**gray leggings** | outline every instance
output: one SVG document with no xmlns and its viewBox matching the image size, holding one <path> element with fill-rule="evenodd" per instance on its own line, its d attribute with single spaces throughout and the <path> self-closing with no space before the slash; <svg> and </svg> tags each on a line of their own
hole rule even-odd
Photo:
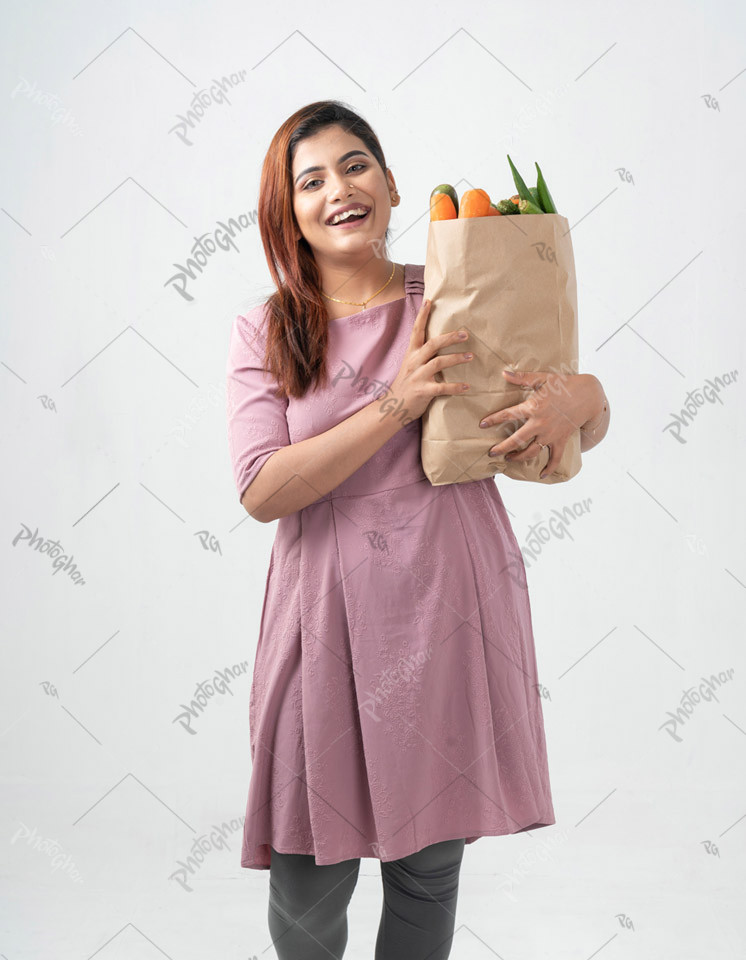
<svg viewBox="0 0 746 960">
<path fill-rule="evenodd" d="M 401 859 L 381 863 L 383 905 L 374 960 L 446 960 L 450 953 L 454 929 L 460 868 L 465 844 L 464 838 L 436 843 Z M 270 865 L 269 928 L 279 960 L 340 960 L 348 940 L 347 909 L 358 878 L 360 859 L 356 858 L 329 865 L 317 865 L 312 855 L 279 853 L 272 848 Z"/>
</svg>

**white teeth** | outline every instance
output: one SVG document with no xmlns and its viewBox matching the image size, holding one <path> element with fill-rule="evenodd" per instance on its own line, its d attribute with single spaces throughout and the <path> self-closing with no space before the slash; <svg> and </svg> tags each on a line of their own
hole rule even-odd
<svg viewBox="0 0 746 960">
<path fill-rule="evenodd" d="M 329 223 L 333 225 L 343 221 L 349 218 L 349 216 L 355 214 L 359 215 L 363 215 L 369 211 L 363 208 L 358 208 L 356 209 L 352 209 L 334 217 Z"/>
</svg>

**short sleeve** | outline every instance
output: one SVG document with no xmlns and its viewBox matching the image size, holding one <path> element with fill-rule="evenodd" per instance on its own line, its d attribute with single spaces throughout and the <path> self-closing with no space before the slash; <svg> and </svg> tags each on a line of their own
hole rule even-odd
<svg viewBox="0 0 746 960">
<path fill-rule="evenodd" d="M 226 372 L 226 403 L 229 449 L 235 483 L 240 501 L 246 489 L 272 454 L 290 443 L 286 414 L 288 398 L 275 396 L 277 382 L 264 366 L 265 335 L 261 332 L 264 314 L 264 305 L 249 312 L 246 317 L 239 315 L 234 321 L 230 336 Z"/>
</svg>

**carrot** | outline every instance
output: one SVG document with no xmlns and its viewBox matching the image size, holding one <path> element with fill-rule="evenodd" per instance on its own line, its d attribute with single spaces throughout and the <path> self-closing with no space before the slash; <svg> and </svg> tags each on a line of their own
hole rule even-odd
<svg viewBox="0 0 746 960">
<path fill-rule="evenodd" d="M 459 218 L 488 216 L 490 213 L 490 198 L 486 191 L 482 189 L 472 189 L 465 192 L 460 200 Z"/>
<path fill-rule="evenodd" d="M 457 213 L 456 208 L 452 199 L 447 193 L 434 191 L 430 197 L 430 220 L 435 221 L 453 219 L 457 219 Z"/>
</svg>

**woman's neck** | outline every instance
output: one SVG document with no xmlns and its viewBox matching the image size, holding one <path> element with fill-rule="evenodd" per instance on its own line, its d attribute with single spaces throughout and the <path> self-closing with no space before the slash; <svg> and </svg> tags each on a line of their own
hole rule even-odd
<svg viewBox="0 0 746 960">
<path fill-rule="evenodd" d="M 355 314 L 374 306 L 378 306 L 405 297 L 404 274 L 404 266 L 385 261 L 385 276 L 381 279 L 377 277 L 370 282 L 362 282 L 362 272 L 345 281 L 336 271 L 332 279 L 328 274 L 326 284 L 322 283 L 322 290 L 327 294 L 341 300 L 357 301 L 348 305 L 324 298 L 330 318 L 341 318 Z M 384 287 L 363 306 L 362 302 L 365 296 L 369 296 L 382 286 Z M 390 277 L 390 282 L 386 283 Z"/>
</svg>

